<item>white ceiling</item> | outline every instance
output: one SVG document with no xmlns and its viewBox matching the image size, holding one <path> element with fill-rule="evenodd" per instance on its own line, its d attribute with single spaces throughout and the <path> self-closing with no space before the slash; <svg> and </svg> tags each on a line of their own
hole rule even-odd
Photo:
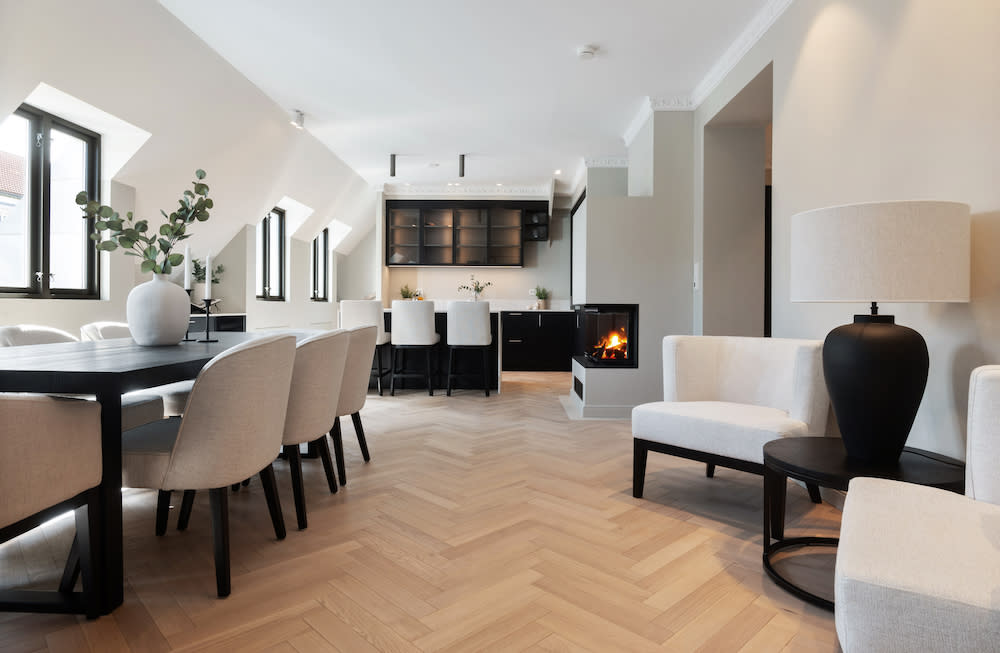
<svg viewBox="0 0 1000 653">
<path fill-rule="evenodd" d="M 163 5 L 282 107 L 305 111 L 307 129 L 374 186 L 392 182 L 426 186 L 462 181 L 463 186 L 546 186 L 559 168 L 555 192 L 566 192 L 584 158 L 625 157 L 623 135 L 647 96 L 685 103 L 719 60 L 774 0 L 510 0 L 501 3 L 482 0 L 212 0 L 160 0 Z M 588 61 L 577 59 L 576 48 L 582 44 L 599 44 L 599 55 Z M 389 153 L 398 153 L 396 179 L 388 177 Z M 458 180 L 458 153 L 466 153 L 466 178 Z"/>
</svg>

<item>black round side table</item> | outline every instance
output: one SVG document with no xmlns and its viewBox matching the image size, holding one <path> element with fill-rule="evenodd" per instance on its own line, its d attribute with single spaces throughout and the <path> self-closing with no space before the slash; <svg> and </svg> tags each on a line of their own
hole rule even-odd
<svg viewBox="0 0 1000 653">
<path fill-rule="evenodd" d="M 780 586 L 795 595 L 816 605 L 832 610 L 834 603 L 795 584 L 777 572 L 771 562 L 772 554 L 789 548 L 811 546 L 837 546 L 839 538 L 809 536 L 805 537 L 784 538 L 784 522 L 787 479 L 791 478 L 822 487 L 846 491 L 851 478 L 864 476 L 898 480 L 963 493 L 965 482 L 965 466 L 963 462 L 937 453 L 906 447 L 897 463 L 871 464 L 848 457 L 841 438 L 813 437 L 793 437 L 771 441 L 763 446 L 764 470 L 763 527 L 764 531 L 763 566 L 768 575 Z"/>
</svg>

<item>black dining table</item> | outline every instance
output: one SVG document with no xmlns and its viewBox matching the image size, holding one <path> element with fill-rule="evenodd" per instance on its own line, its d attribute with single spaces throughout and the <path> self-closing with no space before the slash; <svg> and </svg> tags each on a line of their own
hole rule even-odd
<svg viewBox="0 0 1000 653">
<path fill-rule="evenodd" d="M 66 393 L 95 395 L 101 406 L 101 432 L 103 473 L 99 491 L 102 515 L 98 548 L 98 577 L 102 579 L 99 601 L 101 614 L 108 614 L 123 603 L 124 580 L 122 501 L 121 394 L 194 378 L 211 359 L 234 345 L 272 333 L 256 333 L 219 332 L 211 335 L 218 341 L 209 343 L 192 341 L 173 346 L 152 347 L 136 345 L 131 338 L 97 341 L 6 347 L 0 347 L 0 392 Z M 287 332 L 299 338 L 310 332 Z"/>
</svg>

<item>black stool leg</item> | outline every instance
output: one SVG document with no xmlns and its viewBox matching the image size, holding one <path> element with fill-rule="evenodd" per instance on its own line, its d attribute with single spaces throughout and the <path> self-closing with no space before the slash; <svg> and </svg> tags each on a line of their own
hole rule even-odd
<svg viewBox="0 0 1000 653">
<path fill-rule="evenodd" d="M 490 394 L 490 383 L 489 348 L 484 346 L 483 351 L 483 375 L 484 393 L 487 398 Z"/>
<path fill-rule="evenodd" d="M 335 473 L 334 472 L 333 463 L 329 446 L 326 435 L 325 434 L 315 441 L 319 451 L 324 470 L 328 483 L 330 493 L 337 493 L 339 488 Z"/>
<path fill-rule="evenodd" d="M 358 440 L 359 445 L 365 462 L 370 462 L 370 456 L 359 412 L 355 412 L 351 416 Z"/>
<path fill-rule="evenodd" d="M 306 515 L 303 482 L 300 450 L 298 445 L 287 445 L 283 448 L 287 456 L 292 480 L 293 495 L 297 519 L 297 523 L 299 530 L 307 529 L 307 519 Z"/>
<path fill-rule="evenodd" d="M 811 500 L 814 504 L 821 504 L 822 500 L 819 487 L 814 484 L 806 484 L 807 489 Z"/>
<path fill-rule="evenodd" d="M 446 396 L 452 396 L 452 381 L 455 347 L 449 347 L 448 360 L 448 366 L 447 385 Z"/>
<path fill-rule="evenodd" d="M 396 355 L 399 350 L 393 347 L 390 350 L 390 396 L 394 396 L 395 390 L 395 383 L 397 372 Z"/>
<path fill-rule="evenodd" d="M 383 397 L 383 389 L 382 382 L 383 376 L 382 355 L 383 345 L 378 345 L 375 352 L 376 357 L 377 375 L 377 384 L 379 395 Z"/>
<path fill-rule="evenodd" d="M 433 392 L 432 369 L 431 365 L 432 363 L 432 351 L 431 347 L 426 347 L 426 363 L 427 367 L 426 370 L 427 384 L 428 392 L 429 396 L 433 396 Z"/>
<path fill-rule="evenodd" d="M 171 495 L 171 491 L 167 490 L 158 490 L 155 526 L 155 534 L 162 537 L 166 531 Z"/>
<path fill-rule="evenodd" d="M 210 499 L 212 518 L 215 567 L 217 583 L 217 593 L 220 598 L 227 597 L 231 592 L 228 499 L 226 488 L 215 488 L 210 490 Z"/>
<path fill-rule="evenodd" d="M 339 416 L 335 421 L 332 436 L 339 480 L 341 486 L 346 486 L 346 469 L 344 455 L 344 451 L 342 439 L 342 434 Z"/>
<path fill-rule="evenodd" d="M 706 478 L 714 478 L 714 476 L 716 465 L 711 463 L 706 463 Z"/>
</svg>

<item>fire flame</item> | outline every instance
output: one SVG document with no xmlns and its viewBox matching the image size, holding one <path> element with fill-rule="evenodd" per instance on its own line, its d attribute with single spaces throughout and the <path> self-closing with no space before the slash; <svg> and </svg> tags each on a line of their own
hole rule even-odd
<svg viewBox="0 0 1000 653">
<path fill-rule="evenodd" d="M 598 341 L 597 345 L 594 348 L 593 357 L 599 359 L 627 359 L 627 339 L 624 327 L 617 330 L 612 331 Z"/>
</svg>

